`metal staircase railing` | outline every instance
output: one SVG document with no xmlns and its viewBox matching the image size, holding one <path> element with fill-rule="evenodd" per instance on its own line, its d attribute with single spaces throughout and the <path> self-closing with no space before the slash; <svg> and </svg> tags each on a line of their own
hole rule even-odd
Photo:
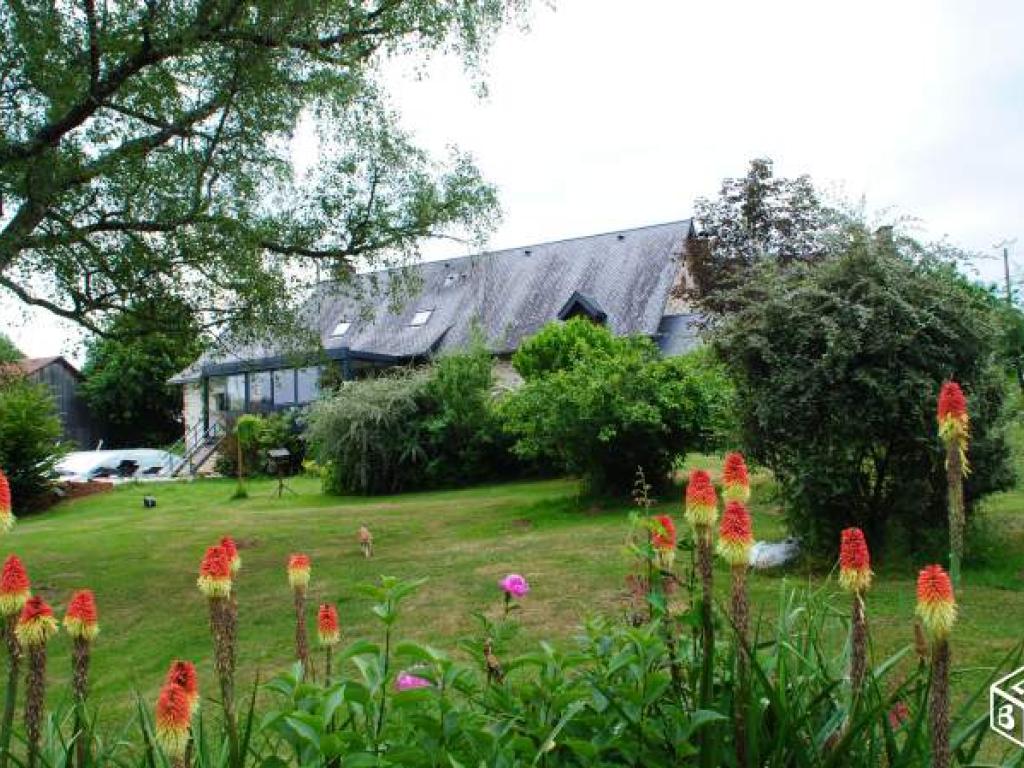
<svg viewBox="0 0 1024 768">
<path fill-rule="evenodd" d="M 173 455 L 168 460 L 168 465 L 161 474 L 171 477 L 179 477 L 186 469 L 189 476 L 193 476 L 198 468 L 202 466 L 219 445 L 225 435 L 224 427 L 218 422 L 214 422 L 206 429 L 200 422 L 194 425 L 168 450 Z M 180 451 L 181 457 L 176 456 Z"/>
</svg>

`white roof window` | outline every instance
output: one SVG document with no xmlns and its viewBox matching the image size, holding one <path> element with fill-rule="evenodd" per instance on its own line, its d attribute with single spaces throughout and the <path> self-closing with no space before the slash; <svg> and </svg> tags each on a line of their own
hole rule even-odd
<svg viewBox="0 0 1024 768">
<path fill-rule="evenodd" d="M 331 334 L 332 337 L 340 337 L 345 335 L 349 330 L 352 324 L 351 321 L 344 320 L 340 320 L 334 328 Z"/>
<path fill-rule="evenodd" d="M 434 309 L 429 309 L 427 310 L 420 310 L 415 313 L 410 323 L 410 326 L 416 327 L 425 325 L 429 320 Z"/>
</svg>

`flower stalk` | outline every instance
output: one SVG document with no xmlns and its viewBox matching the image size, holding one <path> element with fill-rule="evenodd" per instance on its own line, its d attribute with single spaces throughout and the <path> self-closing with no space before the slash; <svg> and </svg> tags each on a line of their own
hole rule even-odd
<svg viewBox="0 0 1024 768">
<path fill-rule="evenodd" d="M 841 587 L 852 595 L 850 678 L 852 695 L 857 701 L 862 690 L 867 667 L 867 628 L 864 595 L 870 587 L 873 574 L 870 565 L 870 555 L 862 529 L 851 527 L 841 531 L 840 552 L 840 567 L 839 582 Z"/>
<path fill-rule="evenodd" d="M 937 411 L 938 433 L 946 447 L 946 462 L 948 493 L 948 510 L 950 545 L 950 574 L 954 586 L 959 587 L 961 580 L 961 568 L 964 549 L 964 537 L 966 524 L 963 480 L 969 472 L 967 453 L 969 434 L 969 420 L 966 397 L 958 384 L 953 381 L 946 381 L 940 391 Z"/>
<path fill-rule="evenodd" d="M 0 574 L 0 629 L 2 633 L 8 661 L 8 675 L 2 720 L 0 720 L 0 768 L 7 768 L 10 750 L 10 744 L 16 705 L 22 655 L 22 649 L 16 634 L 16 627 L 19 615 L 30 596 L 30 580 L 21 560 L 15 555 L 10 555 L 5 561 Z"/>
<path fill-rule="evenodd" d="M 696 567 L 701 583 L 701 632 L 703 652 L 700 686 L 700 708 L 709 708 L 712 696 L 714 660 L 713 593 L 713 575 L 712 548 L 713 527 L 717 519 L 718 509 L 717 495 L 708 473 L 703 470 L 693 470 L 690 474 L 685 497 L 685 518 L 694 530 Z M 708 752 L 702 748 L 702 759 Z"/>
<path fill-rule="evenodd" d="M 751 517 L 744 502 L 735 497 L 728 502 L 720 525 L 717 552 L 730 565 L 731 581 L 731 596 L 730 611 L 737 638 L 737 672 L 738 688 L 737 705 L 734 713 L 735 745 L 738 766 L 747 766 L 747 717 L 746 706 L 749 696 L 749 603 L 746 584 L 746 579 L 753 542 Z"/>
<path fill-rule="evenodd" d="M 929 697 L 929 722 L 932 747 L 932 767 L 937 768 L 950 768 L 950 694 L 949 687 L 950 649 L 948 640 L 957 614 L 957 607 L 950 578 L 940 565 L 929 565 L 920 571 L 917 583 L 917 601 L 916 614 L 931 645 L 931 683 Z"/>
<path fill-rule="evenodd" d="M 13 513 L 12 498 L 8 479 L 2 469 L 0 469 L 0 535 L 11 532 L 15 524 L 16 519 Z"/>
<path fill-rule="evenodd" d="M 302 667 L 305 680 L 313 680 L 313 670 L 311 665 L 305 613 L 306 596 L 311 574 L 311 564 L 308 555 L 299 553 L 291 555 L 287 567 L 288 581 L 293 593 L 293 602 L 295 614 L 295 646 L 296 656 Z"/>
<path fill-rule="evenodd" d="M 92 644 L 99 632 L 98 614 L 93 593 L 89 590 L 80 590 L 73 595 L 64 618 L 64 626 L 72 640 L 72 663 L 73 667 L 72 688 L 74 708 L 75 759 L 79 768 L 84 768 L 89 762 L 90 737 L 85 733 L 86 718 L 85 707 L 88 694 L 89 670 Z"/>
<path fill-rule="evenodd" d="M 189 759 L 190 731 L 191 718 L 193 710 L 185 689 L 173 682 L 167 682 L 162 688 L 156 705 L 155 718 L 155 736 L 158 743 L 170 762 L 172 768 L 188 768 Z"/>
<path fill-rule="evenodd" d="M 35 768 L 39 765 L 42 726 L 45 704 L 46 647 L 49 640 L 58 630 L 57 622 L 49 605 L 40 596 L 33 596 L 27 600 L 20 614 L 15 630 L 18 643 L 27 652 L 28 658 L 24 720 L 27 745 L 26 768 Z"/>
<path fill-rule="evenodd" d="M 340 641 L 340 630 L 336 606 L 325 603 L 320 605 L 318 612 L 318 642 L 325 652 L 325 684 L 330 687 L 332 676 L 332 661 L 333 649 Z"/>
<path fill-rule="evenodd" d="M 221 545 L 208 548 L 201 564 L 197 585 L 202 594 L 208 599 L 211 633 L 214 645 L 214 661 L 220 687 L 225 726 L 228 733 L 230 768 L 240 768 L 239 742 L 234 702 L 234 667 L 235 651 L 233 645 L 236 634 L 234 607 L 231 598 L 233 583 L 229 556 Z"/>
</svg>

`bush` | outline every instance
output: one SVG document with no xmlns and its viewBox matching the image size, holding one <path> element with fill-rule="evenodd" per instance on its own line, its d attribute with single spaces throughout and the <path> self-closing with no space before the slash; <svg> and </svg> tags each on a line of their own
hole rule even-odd
<svg viewBox="0 0 1024 768">
<path fill-rule="evenodd" d="M 596 329 L 609 338 L 577 356 L 546 355 L 548 359 L 575 359 L 574 365 L 531 379 L 502 401 L 501 414 L 505 428 L 516 440 L 513 451 L 525 458 L 544 461 L 561 471 L 583 477 L 592 491 L 628 494 L 637 467 L 641 465 L 654 485 L 665 483 L 675 455 L 712 448 L 729 428 L 732 389 L 723 369 L 706 350 L 675 358 L 662 359 L 650 339 L 615 339 L 605 328 Z M 540 333 L 552 338 L 548 330 Z"/>
<path fill-rule="evenodd" d="M 325 474 L 325 489 L 330 492 L 381 493 L 410 489 L 471 484 L 516 469 L 492 407 L 492 361 L 486 350 L 479 346 L 466 353 L 446 356 L 430 368 L 390 372 L 378 378 L 346 383 L 337 393 L 312 406 L 306 435 Z"/>
<path fill-rule="evenodd" d="M 0 385 L 0 466 L 9 478 L 15 511 L 20 513 L 44 505 L 50 492 L 55 464 L 66 451 L 59 443 L 62 430 L 52 395 L 46 386 L 29 382 L 19 376 L 4 377 Z"/>
<path fill-rule="evenodd" d="M 611 355 L 628 345 L 628 341 L 617 338 L 604 327 L 596 324 L 583 317 L 574 317 L 565 322 L 551 322 L 533 336 L 527 339 L 513 355 L 512 363 L 517 372 L 526 380 L 534 379 L 559 371 L 572 369 L 578 362 L 600 355 Z"/>
<path fill-rule="evenodd" d="M 290 452 L 288 475 L 301 471 L 306 454 L 306 444 L 302 434 L 304 426 L 304 410 L 291 409 L 268 415 L 246 414 L 245 419 L 255 420 L 255 440 L 244 447 L 243 458 L 246 476 L 256 476 L 271 473 L 266 452 L 272 449 L 285 448 Z M 236 423 L 233 419 L 227 426 L 225 436 L 220 446 L 215 470 L 225 477 L 238 477 L 238 449 L 236 429 Z"/>
<path fill-rule="evenodd" d="M 947 507 L 944 451 L 936 435 L 935 410 L 940 383 L 952 376 L 964 386 L 970 401 L 971 432 L 970 459 L 974 469 L 965 486 L 969 508 L 986 493 L 1009 486 L 1012 477 L 1001 426 L 1004 376 L 996 363 L 993 298 L 964 279 L 952 265 L 931 257 L 917 245 L 860 233 L 843 255 L 819 265 L 789 269 L 768 267 L 733 297 L 738 308 L 715 332 L 714 344 L 737 378 L 743 449 L 773 470 L 783 493 L 790 528 L 812 548 L 826 552 L 840 529 L 852 525 L 861 526 L 879 549 L 888 532 L 918 548 L 945 552 Z"/>
</svg>

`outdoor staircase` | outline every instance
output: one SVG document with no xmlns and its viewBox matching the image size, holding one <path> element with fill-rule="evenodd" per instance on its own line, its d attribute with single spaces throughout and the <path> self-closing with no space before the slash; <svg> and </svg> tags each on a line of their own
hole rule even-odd
<svg viewBox="0 0 1024 768">
<path fill-rule="evenodd" d="M 225 437 L 225 432 L 223 426 L 215 422 L 208 428 L 204 430 L 199 428 L 203 425 L 196 424 L 179 442 L 183 455 L 181 460 L 170 472 L 168 476 L 173 477 L 193 476 L 210 472 L 218 449 Z"/>
</svg>

